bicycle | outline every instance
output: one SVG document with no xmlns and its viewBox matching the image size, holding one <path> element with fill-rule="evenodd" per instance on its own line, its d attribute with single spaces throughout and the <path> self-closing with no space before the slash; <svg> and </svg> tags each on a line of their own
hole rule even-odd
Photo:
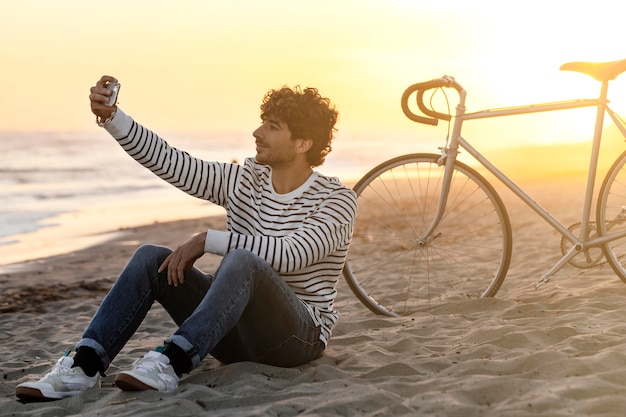
<svg viewBox="0 0 626 417">
<path fill-rule="evenodd" d="M 586 74 L 601 82 L 599 98 L 562 101 L 522 106 L 490 109 L 468 113 L 465 108 L 466 92 L 454 78 L 449 76 L 415 84 L 407 88 L 401 99 L 403 113 L 413 121 L 436 126 L 440 120 L 448 122 L 453 129 L 439 153 L 417 153 L 400 156 L 381 163 L 362 177 L 353 188 L 358 196 L 359 208 L 351 245 L 343 273 L 348 284 L 359 300 L 374 313 L 391 316 L 410 314 L 434 303 L 495 296 L 506 277 L 512 255 L 512 233 L 510 219 L 502 200 L 492 185 L 475 169 L 457 159 L 460 147 L 562 235 L 561 244 L 562 258 L 534 283 L 537 288 L 546 282 L 564 266 L 569 263 L 579 268 L 594 267 L 604 258 L 621 280 L 626 281 L 626 152 L 622 153 L 607 172 L 597 197 L 595 225 L 590 218 L 604 118 L 607 113 L 626 140 L 626 124 L 608 105 L 608 83 L 626 70 L 626 60 L 601 63 L 572 62 L 562 65 L 561 69 Z M 597 107 L 596 119 L 584 201 L 580 223 L 567 227 L 544 209 L 460 135 L 465 121 L 507 116 L 582 108 Z M 455 89 L 459 97 L 454 116 L 436 111 L 431 100 L 429 107 L 424 101 L 425 91 L 443 92 L 447 103 L 446 89 Z M 414 93 L 419 114 L 413 111 L 408 101 Z"/>
</svg>

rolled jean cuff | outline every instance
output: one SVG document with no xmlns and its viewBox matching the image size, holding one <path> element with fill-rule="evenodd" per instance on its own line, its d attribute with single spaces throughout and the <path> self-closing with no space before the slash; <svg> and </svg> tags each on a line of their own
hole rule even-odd
<svg viewBox="0 0 626 417">
<path fill-rule="evenodd" d="M 76 344 L 75 349 L 76 350 L 81 347 L 88 347 L 94 350 L 99 357 L 101 361 L 103 366 L 103 370 L 106 372 L 110 365 L 111 361 L 105 349 L 96 341 L 92 339 L 87 338 L 83 338 Z"/>
<path fill-rule="evenodd" d="M 194 347 L 185 337 L 178 335 L 174 335 L 165 340 L 166 344 L 172 343 L 182 349 L 188 355 L 190 360 L 192 364 L 192 369 L 197 367 L 200 363 L 201 359 L 198 353 L 195 353 L 192 355 L 189 354 L 194 351 Z"/>
</svg>

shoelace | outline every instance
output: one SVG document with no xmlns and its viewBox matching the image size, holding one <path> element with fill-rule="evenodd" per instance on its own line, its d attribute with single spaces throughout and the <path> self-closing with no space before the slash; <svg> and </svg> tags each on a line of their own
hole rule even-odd
<svg viewBox="0 0 626 417">
<path fill-rule="evenodd" d="M 63 372 L 66 372 L 72 369 L 61 361 L 59 361 L 53 368 L 50 372 L 50 374 L 55 375 L 59 375 Z"/>
</svg>

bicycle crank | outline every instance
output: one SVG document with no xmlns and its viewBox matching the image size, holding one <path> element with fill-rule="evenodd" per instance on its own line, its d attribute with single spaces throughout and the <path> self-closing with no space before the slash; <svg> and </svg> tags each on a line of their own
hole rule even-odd
<svg viewBox="0 0 626 417">
<path fill-rule="evenodd" d="M 597 265 L 603 258 L 603 253 L 600 247 L 592 247 L 584 250 L 569 260 L 570 264 L 578 268 L 583 269 L 591 268 Z M 570 250 L 572 243 L 564 235 L 561 239 L 561 249 L 563 256 Z M 588 240 L 596 235 L 596 226 L 595 222 L 590 222 L 586 237 L 581 237 L 581 240 Z M 569 226 L 568 230 L 572 232 L 576 236 L 578 235 L 581 224 L 582 223 L 578 222 Z"/>
</svg>

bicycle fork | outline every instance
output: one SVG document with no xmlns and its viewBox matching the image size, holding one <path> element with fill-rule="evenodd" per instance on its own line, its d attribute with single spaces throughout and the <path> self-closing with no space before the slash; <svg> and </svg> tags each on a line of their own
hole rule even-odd
<svg viewBox="0 0 626 417">
<path fill-rule="evenodd" d="M 429 228 L 415 239 L 418 246 L 426 246 L 439 237 L 442 233 L 434 233 L 435 230 L 443 217 L 447 203 L 450 186 L 454 170 L 454 163 L 459 150 L 445 146 L 441 148 L 441 156 L 438 161 L 438 166 L 445 165 L 443 180 L 440 195 L 436 212 Z"/>
<path fill-rule="evenodd" d="M 455 166 L 456 159 L 458 154 L 460 133 L 461 132 L 462 120 L 458 117 L 464 115 L 466 109 L 464 104 L 466 94 L 464 90 L 460 90 L 460 100 L 456 107 L 456 115 L 453 126 L 451 141 L 448 147 L 448 138 L 444 146 L 440 148 L 441 152 L 441 157 L 437 160 L 438 166 L 444 165 L 445 166 L 442 186 L 436 212 L 429 228 L 417 237 L 416 242 L 418 246 L 424 246 L 436 239 L 442 234 L 433 234 L 444 215 Z"/>
</svg>

